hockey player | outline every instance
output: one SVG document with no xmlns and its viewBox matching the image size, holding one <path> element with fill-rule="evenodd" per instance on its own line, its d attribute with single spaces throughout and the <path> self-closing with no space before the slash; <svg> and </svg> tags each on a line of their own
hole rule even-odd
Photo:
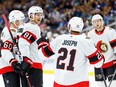
<svg viewBox="0 0 116 87">
<path fill-rule="evenodd" d="M 50 44 L 46 46 L 41 48 L 38 53 L 42 58 L 47 57 L 49 57 L 53 55 L 54 54 L 58 55 L 58 57 L 56 57 L 55 75 L 54 87 L 89 87 L 89 82 L 87 68 L 87 61 L 89 58 L 89 62 L 95 66 L 96 67 L 101 67 L 103 62 L 103 55 L 96 49 L 94 45 L 89 39 L 85 39 L 85 36 L 81 35 L 80 33 L 82 30 L 84 25 L 83 22 L 82 18 L 78 17 L 74 17 L 69 20 L 68 25 L 69 33 L 71 34 L 57 36 Z"/>
<path fill-rule="evenodd" d="M 18 28 L 17 33 L 17 42 L 18 44 L 18 40 L 22 33 L 23 33 L 24 25 L 27 23 L 23 22 Z"/>
<path fill-rule="evenodd" d="M 43 83 L 43 79 L 42 64 L 42 60 L 40 59 L 37 60 L 38 57 L 39 59 L 38 50 L 38 46 L 37 42 L 38 44 L 37 40 L 41 38 L 41 33 L 40 29 L 38 25 L 44 17 L 43 9 L 41 7 L 37 6 L 33 6 L 29 8 L 28 13 L 29 21 L 28 23 L 24 25 L 24 29 L 22 35 L 20 36 L 18 44 L 20 52 L 21 52 L 21 56 L 23 57 L 23 62 L 21 63 L 22 67 L 22 72 L 23 70 L 22 74 L 25 75 L 21 77 L 23 83 L 22 86 L 24 87 L 28 87 L 28 83 L 26 79 L 26 76 L 24 76 L 28 74 L 30 83 L 32 87 L 42 87 Z"/>
<path fill-rule="evenodd" d="M 104 26 L 104 22 L 102 16 L 98 14 L 97 14 L 93 16 L 92 19 L 92 24 L 95 29 L 93 29 L 88 33 L 88 37 L 90 37 L 93 41 L 94 42 L 96 47 L 98 48 L 100 52 L 102 52 L 105 58 L 105 61 L 102 67 L 104 72 L 105 78 L 108 78 L 108 82 L 109 81 L 112 79 L 114 71 L 113 62 L 114 59 L 115 61 L 116 57 L 114 54 L 115 52 L 116 54 L 116 33 L 114 29 L 110 28 L 111 27 Z M 97 81 L 98 85 L 98 87 L 105 87 L 103 80 L 103 77 L 100 76 L 102 76 L 99 68 L 95 68 L 95 80 Z M 115 87 L 116 81 L 116 75 L 115 77 L 110 87 Z"/>
<path fill-rule="evenodd" d="M 19 73 L 21 72 L 21 66 L 18 62 L 18 58 L 17 60 L 16 55 L 13 48 L 15 44 L 13 43 L 13 39 L 16 40 L 16 36 L 18 27 L 20 25 L 24 22 L 25 17 L 23 13 L 21 11 L 17 10 L 14 10 L 10 12 L 9 17 L 10 30 L 12 34 L 13 38 L 11 36 L 8 29 L 7 28 L 7 27 L 4 28 L 1 35 L 1 38 L 3 42 L 3 47 L 2 45 L 1 51 L 2 57 L 0 59 L 0 74 L 2 74 L 5 85 L 5 87 L 20 87 Z"/>
</svg>

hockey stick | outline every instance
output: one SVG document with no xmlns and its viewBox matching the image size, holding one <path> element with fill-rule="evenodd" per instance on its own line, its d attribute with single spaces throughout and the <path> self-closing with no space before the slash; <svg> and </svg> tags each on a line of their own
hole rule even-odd
<svg viewBox="0 0 116 87">
<path fill-rule="evenodd" d="M 113 80 L 116 74 L 116 68 L 113 75 L 113 76 L 108 86 L 109 87 L 110 87 Z"/>
<path fill-rule="evenodd" d="M 10 28 L 9 24 L 6 18 L 5 14 L 1 16 L 3 17 L 3 18 L 7 28 L 9 32 L 14 45 L 15 45 L 15 49 L 17 50 L 15 50 L 19 56 L 20 60 L 22 60 L 21 55 L 21 53 L 20 53 L 18 48 L 17 45 L 16 41 L 14 39 L 11 31 Z M 29 87 L 32 87 L 30 83 L 29 77 L 27 73 L 26 76 L 25 74 Z"/>
<path fill-rule="evenodd" d="M 6 18 L 5 14 L 1 16 L 3 17 L 5 23 L 10 35 L 14 45 L 14 49 L 18 56 L 19 56 L 19 61 L 20 59 L 19 63 L 20 62 L 22 61 L 21 54 L 19 50 L 16 42 L 13 37 L 12 32 L 11 32 L 9 24 Z"/>
<path fill-rule="evenodd" d="M 11 33 L 9 24 L 6 18 L 5 14 L 1 16 L 3 17 L 3 18 L 7 28 L 9 32 L 11 37 L 14 44 L 16 44 L 16 42 L 13 37 L 12 33 Z"/>
<path fill-rule="evenodd" d="M 104 73 L 102 68 L 100 68 L 100 69 L 103 79 L 105 86 L 106 87 L 108 87 L 105 79 Z"/>
<path fill-rule="evenodd" d="M 32 87 L 29 79 L 28 73 L 25 74 L 28 84 L 29 87 Z"/>
</svg>

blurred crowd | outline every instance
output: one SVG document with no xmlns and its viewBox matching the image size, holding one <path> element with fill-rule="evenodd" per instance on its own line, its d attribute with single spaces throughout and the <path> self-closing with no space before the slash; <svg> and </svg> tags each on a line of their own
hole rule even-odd
<svg viewBox="0 0 116 87">
<path fill-rule="evenodd" d="M 92 15 L 98 13 L 102 14 L 102 15 L 104 19 L 105 25 L 109 24 L 115 20 L 114 18 L 116 15 L 116 0 L 0 0 L 0 31 L 2 30 L 4 26 L 4 22 L 2 18 L 2 14 L 4 14 L 8 17 L 9 12 L 13 10 L 13 9 L 17 9 L 20 10 L 25 13 L 26 18 L 25 22 L 28 22 L 27 12 L 30 6 L 36 5 L 41 6 L 44 10 L 45 17 L 40 25 L 39 25 L 44 32 L 43 34 L 47 35 L 49 38 L 52 34 L 52 37 L 56 37 L 58 34 L 67 33 L 67 29 L 66 28 L 68 20 L 73 16 L 78 16 L 83 18 L 85 24 L 84 28 L 85 28 L 91 25 L 91 20 L 90 20 Z"/>
</svg>

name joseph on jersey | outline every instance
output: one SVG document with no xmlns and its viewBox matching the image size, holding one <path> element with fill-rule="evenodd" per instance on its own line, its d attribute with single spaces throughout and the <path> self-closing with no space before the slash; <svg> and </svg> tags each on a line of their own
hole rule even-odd
<svg viewBox="0 0 116 87">
<path fill-rule="evenodd" d="M 63 40 L 65 41 L 61 44 L 64 45 L 73 46 L 77 46 L 77 41 L 71 40 Z"/>
</svg>

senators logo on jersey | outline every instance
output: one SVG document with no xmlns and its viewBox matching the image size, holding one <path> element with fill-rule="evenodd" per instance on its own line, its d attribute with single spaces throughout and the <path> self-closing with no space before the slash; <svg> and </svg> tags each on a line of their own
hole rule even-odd
<svg viewBox="0 0 116 87">
<path fill-rule="evenodd" d="M 108 48 L 108 45 L 104 42 L 100 41 L 97 43 L 97 47 L 99 51 L 103 53 L 107 52 Z"/>
</svg>

